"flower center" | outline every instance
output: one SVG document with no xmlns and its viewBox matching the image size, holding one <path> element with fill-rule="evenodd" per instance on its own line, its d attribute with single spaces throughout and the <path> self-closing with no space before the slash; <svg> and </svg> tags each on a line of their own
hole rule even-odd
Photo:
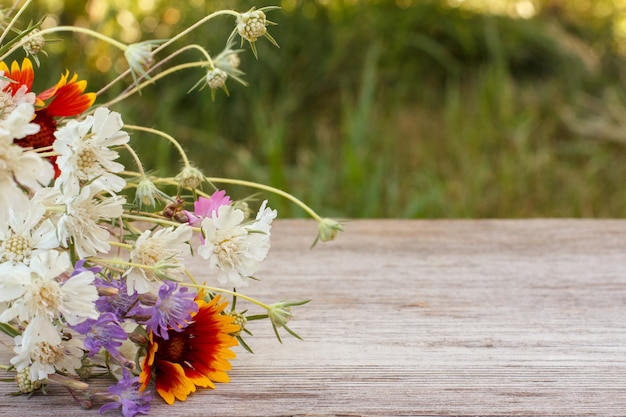
<svg viewBox="0 0 626 417">
<path fill-rule="evenodd" d="M 138 262 L 145 265 L 152 266 L 156 264 L 163 259 L 167 258 L 167 254 L 162 242 L 155 239 L 149 239 L 144 242 L 141 245 L 138 252 L 137 257 Z"/>
<path fill-rule="evenodd" d="M 18 262 L 23 262 L 30 254 L 32 248 L 29 240 L 23 236 L 19 235 L 15 235 L 3 242 L 2 247 L 4 251 L 2 258 L 3 262 L 9 261 L 14 264 Z"/>
<path fill-rule="evenodd" d="M 39 362 L 43 364 L 53 365 L 64 356 L 64 350 L 62 345 L 53 345 L 45 341 L 36 343 L 35 347 L 32 353 L 32 359 Z"/>
<path fill-rule="evenodd" d="M 187 337 L 183 334 L 172 331 L 168 333 L 169 339 L 168 341 L 159 341 L 159 348 L 156 354 L 159 358 L 174 363 L 181 363 L 188 349 L 187 341 Z"/>
<path fill-rule="evenodd" d="M 94 166 L 97 161 L 97 157 L 95 153 L 91 148 L 87 148 L 82 151 L 78 157 L 77 165 L 78 169 L 84 172 L 88 172 L 90 168 Z"/>
<path fill-rule="evenodd" d="M 218 243 L 214 247 L 214 251 L 221 265 L 235 265 L 238 253 L 241 252 L 241 246 L 242 242 L 234 236 L 231 235 L 225 238 Z"/>
<path fill-rule="evenodd" d="M 58 311 L 61 301 L 61 292 L 59 284 L 55 281 L 40 281 L 40 285 L 37 291 L 34 292 L 33 299 L 34 303 L 45 311 L 52 312 Z"/>
<path fill-rule="evenodd" d="M 23 147 L 36 149 L 52 145 L 55 140 L 54 132 L 56 131 L 57 123 L 52 116 L 45 109 L 36 111 L 35 117 L 32 121 L 40 126 L 39 132 L 35 134 L 26 136 L 27 137 L 15 142 Z"/>
</svg>

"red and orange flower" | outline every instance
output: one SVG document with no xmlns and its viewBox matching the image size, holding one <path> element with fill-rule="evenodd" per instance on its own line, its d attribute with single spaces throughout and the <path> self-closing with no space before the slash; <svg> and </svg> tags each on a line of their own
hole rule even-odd
<svg viewBox="0 0 626 417">
<path fill-rule="evenodd" d="M 175 400 L 185 401 L 189 394 L 196 391 L 196 387 L 215 388 L 214 382 L 226 383 L 230 381 L 226 371 L 231 369 L 230 359 L 235 358 L 235 354 L 230 348 L 239 344 L 232 334 L 239 331 L 240 327 L 234 323 L 235 317 L 222 314 L 227 304 L 218 296 L 209 302 L 204 300 L 204 291 L 200 291 L 195 299 L 199 309 L 193 316 L 191 322 L 181 331 L 168 331 L 168 341 L 150 332 L 147 354 L 144 360 L 140 376 L 141 390 L 145 390 L 150 381 L 154 379 L 156 392 L 169 404 L 173 404 Z"/>
<path fill-rule="evenodd" d="M 28 136 L 15 142 L 23 147 L 38 149 L 51 146 L 55 141 L 54 133 L 57 128 L 57 117 L 75 116 L 81 114 L 93 104 L 96 98 L 96 93 L 83 93 L 87 85 L 86 80 L 78 80 L 78 75 L 74 74 L 70 80 L 68 71 L 60 77 L 57 84 L 37 95 L 35 104 L 36 108 L 35 117 L 32 122 L 40 125 L 40 132 Z M 4 71 L 4 76 L 15 81 L 5 87 L 5 91 L 10 91 L 13 96 L 22 85 L 26 85 L 27 92 L 31 92 L 34 80 L 34 72 L 32 64 L 28 58 L 24 58 L 21 65 L 16 61 L 12 62 L 10 69 L 4 62 L 0 62 L 0 71 Z M 59 173 L 54 161 L 55 157 L 51 157 L 57 177 Z"/>
</svg>

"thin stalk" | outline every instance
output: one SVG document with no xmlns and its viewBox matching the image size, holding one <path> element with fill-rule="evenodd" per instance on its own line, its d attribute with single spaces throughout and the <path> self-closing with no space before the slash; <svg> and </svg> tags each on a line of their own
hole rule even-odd
<svg viewBox="0 0 626 417">
<path fill-rule="evenodd" d="M 139 173 L 142 179 L 145 179 L 146 177 L 141 161 L 134 149 L 127 143 L 124 146 L 134 160 L 137 167 L 139 171 Z M 126 124 L 125 127 L 129 127 Z"/>
<path fill-rule="evenodd" d="M 67 31 L 65 32 L 83 33 L 104 41 L 123 51 L 125 51 L 128 47 L 127 45 L 112 38 L 95 31 L 85 28 L 73 26 L 58 26 L 40 30 L 37 35 L 43 36 L 51 33 Z M 27 39 L 23 39 L 15 45 L 0 57 L 0 61 L 2 61 L 25 43 Z"/>
<path fill-rule="evenodd" d="M 125 219 L 135 220 L 148 222 L 157 223 L 162 225 L 173 226 L 179 226 L 182 224 L 177 222 L 176 222 L 158 218 L 150 218 L 143 216 L 138 216 L 130 214 L 124 214 L 121 216 Z M 196 231 L 200 231 L 200 229 L 198 228 L 193 228 L 195 232 Z"/>
<path fill-rule="evenodd" d="M 300 207 L 312 217 L 320 223 L 323 219 L 311 208 L 303 202 L 294 196 L 280 189 L 266 185 L 254 182 L 228 178 L 207 177 L 206 180 L 210 182 L 240 185 L 263 190 L 279 195 L 291 201 Z"/>
<path fill-rule="evenodd" d="M 17 21 L 18 19 L 32 1 L 33 0 L 27 0 L 24 4 L 17 12 L 11 21 L 4 30 L 2 34 L 1 36 L 0 34 L 0 45 L 1 45 L 5 38 Z M 17 1 L 14 5 L 14 8 L 17 3 Z"/>
<path fill-rule="evenodd" d="M 177 71 L 189 68 L 192 68 L 205 66 L 209 63 L 201 61 L 196 62 L 188 63 L 178 65 L 170 68 L 158 74 L 152 78 L 135 87 L 128 92 L 124 94 L 118 96 L 106 103 L 101 106 L 110 107 L 115 104 L 123 100 L 136 93 L 146 86 L 154 83 L 158 80 Z"/>
<path fill-rule="evenodd" d="M 178 55 L 190 49 L 199 49 L 207 59 L 207 61 L 212 68 L 213 64 L 211 57 L 205 49 L 198 45 L 194 44 L 192 45 L 187 45 L 164 58 L 153 66 L 147 70 L 147 75 L 171 60 Z M 127 76 L 132 71 L 129 67 L 127 70 L 126 70 L 109 83 L 100 89 L 96 94 L 96 96 L 99 96 L 118 82 Z M 122 93 L 128 92 L 132 85 Z M 138 80 L 144 79 L 144 76 L 141 76 Z"/>
<path fill-rule="evenodd" d="M 108 243 L 112 246 L 118 247 L 130 250 L 134 249 L 133 248 L 133 246 L 129 244 L 121 243 L 123 242 L 113 241 L 109 241 Z"/>
<path fill-rule="evenodd" d="M 209 20 L 220 15 L 232 15 L 237 17 L 241 14 L 232 10 L 221 10 L 210 14 L 206 16 L 194 24 L 178 34 L 166 42 L 162 44 L 153 51 L 153 53 L 157 53 L 192 31 Z"/>
<path fill-rule="evenodd" d="M 209 291 L 222 293 L 235 296 L 250 302 L 268 311 L 270 310 L 270 306 L 258 300 L 235 291 L 205 285 L 197 284 L 193 283 L 179 282 L 179 285 L 208 290 Z"/>
<path fill-rule="evenodd" d="M 168 134 L 159 130 L 151 128 L 135 125 L 129 125 L 125 124 L 124 127 L 128 129 L 142 131 L 154 134 L 165 138 L 171 142 L 177 149 L 183 160 L 185 167 L 189 167 L 190 163 L 188 158 L 182 147 L 175 138 Z"/>
</svg>

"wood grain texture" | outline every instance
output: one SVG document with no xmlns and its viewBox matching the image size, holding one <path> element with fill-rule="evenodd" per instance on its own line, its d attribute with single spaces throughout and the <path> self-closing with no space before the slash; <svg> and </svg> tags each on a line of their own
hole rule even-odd
<svg viewBox="0 0 626 417">
<path fill-rule="evenodd" d="M 455 415 L 626 415 L 626 220 L 505 220 L 455 221 L 365 220 L 350 222 L 337 241 L 308 250 L 317 230 L 314 221 L 284 220 L 274 224 L 271 253 L 257 276 L 263 281 L 254 284 L 245 292 L 269 302 L 313 298 L 311 303 L 295 309 L 291 327 L 305 339 L 301 342 L 285 335 L 282 346 L 275 339 L 268 322 L 254 322 L 250 327 L 256 336 L 247 340 L 256 353 L 252 356 L 238 347 L 230 384 L 218 385 L 217 390 L 199 390 L 186 402 L 169 406 L 154 400 L 152 416 L 356 416 Z M 96 416 L 97 408 L 86 412 L 70 402 L 59 388 L 51 387 L 49 396 L 9 397 L 1 395 L 14 389 L 10 383 L 0 385 L 0 416 Z M 190 265 L 195 275 L 202 280 L 204 268 L 199 262 Z M 4 363 L 11 355 L 5 346 L 0 356 Z"/>
</svg>

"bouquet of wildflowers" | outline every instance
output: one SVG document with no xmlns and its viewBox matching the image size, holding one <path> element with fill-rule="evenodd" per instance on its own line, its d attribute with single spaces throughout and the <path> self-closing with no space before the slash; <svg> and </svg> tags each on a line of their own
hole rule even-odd
<svg viewBox="0 0 626 417">
<path fill-rule="evenodd" d="M 283 301 L 267 304 L 237 291 L 250 283 L 270 248 L 271 225 L 277 214 L 264 200 L 254 212 L 245 201 L 235 201 L 215 184 L 238 184 L 280 194 L 307 210 L 319 223 L 318 241 L 332 240 L 342 225 L 331 219 L 323 219 L 296 198 L 283 191 L 256 183 L 224 178 L 209 178 L 191 164 L 173 134 L 123 122 L 123 116 L 114 110 L 114 105 L 165 77 L 187 68 L 204 68 L 206 74 L 193 88 L 226 89 L 227 79 L 243 82 L 237 56 L 245 49 L 233 49 L 239 38 L 257 55 L 255 43 L 260 37 L 276 43 L 267 30 L 266 13 L 276 7 L 255 8 L 243 13 L 223 9 L 205 17 L 170 39 L 128 45 L 85 28 L 69 26 L 42 27 L 41 22 L 23 26 L 20 17 L 29 4 L 28 0 L 2 12 L 0 46 L 0 264 L 0 329 L 13 340 L 11 362 L 1 366 L 7 372 L 14 372 L 19 392 L 31 395 L 53 383 L 64 385 L 84 407 L 99 403 L 101 412 L 119 408 L 125 417 L 148 413 L 151 400 L 159 396 L 168 404 L 184 400 L 199 387 L 214 387 L 216 382 L 227 382 L 235 345 L 251 350 L 243 338 L 251 334 L 245 325 L 251 320 L 268 319 L 280 341 L 279 329 L 298 337 L 288 326 L 292 308 L 307 301 Z M 65 71 L 56 84 L 43 91 L 32 91 L 34 78 L 42 65 L 47 36 L 60 31 L 80 32 L 117 47 L 127 60 L 128 69 L 113 81 L 128 85 L 124 92 L 103 106 L 98 104 L 99 93 L 91 93 L 78 75 Z M 147 174 L 140 159 L 129 143 L 129 131 L 146 131 L 172 143 L 181 154 L 183 165 L 178 176 L 167 178 Z M 160 53 L 191 30 L 218 16 L 235 17 L 235 26 L 222 52 L 213 58 L 201 45 L 185 45 L 163 58 Z M 192 254 L 205 262 L 212 274 L 195 278 L 184 264 Z M 201 52 L 203 59 L 171 66 L 172 57 L 190 48 Z M 112 382 L 108 390 L 92 390 L 89 379 L 106 376 Z M 118 161 L 120 152 L 128 152 L 136 166 L 127 168 Z M 251 316 L 239 307 L 244 301 L 262 312 Z"/>
</svg>

